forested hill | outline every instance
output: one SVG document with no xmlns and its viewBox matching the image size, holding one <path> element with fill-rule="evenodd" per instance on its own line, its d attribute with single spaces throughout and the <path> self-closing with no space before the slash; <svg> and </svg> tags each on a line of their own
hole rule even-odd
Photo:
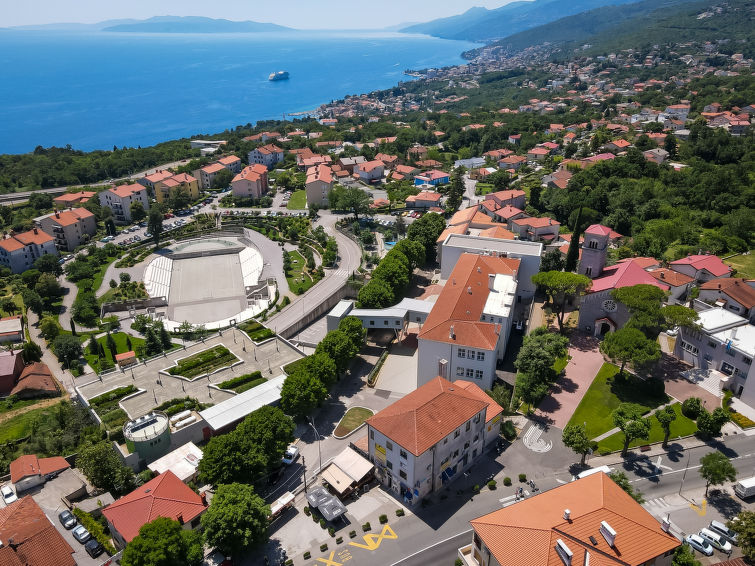
<svg viewBox="0 0 755 566">
<path fill-rule="evenodd" d="M 564 52 L 589 44 L 591 53 L 636 48 L 651 44 L 665 44 L 682 40 L 690 42 L 726 38 L 733 42 L 745 40 L 745 44 L 734 49 L 748 56 L 747 44 L 752 48 L 755 2 L 751 0 L 732 0 L 719 8 L 716 0 L 691 1 L 687 0 L 645 0 L 640 2 L 618 6 L 606 6 L 571 16 L 522 32 L 512 35 L 488 45 L 487 49 L 498 47 L 509 54 L 546 43 L 559 45 Z M 463 53 L 466 58 L 473 58 L 482 52 L 482 48 Z"/>
<path fill-rule="evenodd" d="M 576 14 L 602 6 L 627 4 L 633 0 L 532 0 L 534 1 L 514 2 L 493 10 L 482 8 L 473 8 L 460 15 L 436 20 L 407 27 L 399 31 L 407 33 L 419 33 L 449 39 L 476 41 L 488 41 L 504 37 L 518 32 L 536 27 L 570 15 Z"/>
<path fill-rule="evenodd" d="M 202 17 L 191 17 L 159 16 L 136 22 L 123 23 L 103 28 L 103 31 L 113 32 L 164 33 L 236 33 L 294 31 L 290 28 L 270 23 L 262 23 L 251 21 L 232 21 L 224 19 L 217 19 Z"/>
</svg>

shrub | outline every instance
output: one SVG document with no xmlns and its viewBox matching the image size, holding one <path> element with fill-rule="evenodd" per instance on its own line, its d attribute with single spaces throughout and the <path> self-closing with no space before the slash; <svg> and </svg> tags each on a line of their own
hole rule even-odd
<svg viewBox="0 0 755 566">
<path fill-rule="evenodd" d="M 503 482 L 505 486 L 510 486 L 512 485 L 512 481 L 510 477 L 504 477 Z"/>
<path fill-rule="evenodd" d="M 329 544 L 325 543 L 321 545 L 320 546 L 320 551 L 323 552 L 327 551 L 328 549 L 328 545 Z"/>
<path fill-rule="evenodd" d="M 370 522 L 366 522 L 362 527 L 363 531 L 366 532 L 371 530 L 371 527 Z"/>
<path fill-rule="evenodd" d="M 487 484 L 488 488 L 491 490 L 495 490 L 497 485 L 497 484 L 496 480 L 490 480 Z"/>
<path fill-rule="evenodd" d="M 331 537 L 335 537 L 335 529 L 332 527 L 328 527 L 328 532 Z"/>
<path fill-rule="evenodd" d="M 293 563 L 293 559 L 289 559 L 284 562 L 285 566 L 293 566 L 294 562 Z"/>
<path fill-rule="evenodd" d="M 516 436 L 516 430 L 512 421 L 508 420 L 502 423 L 501 427 L 501 431 L 505 439 L 509 441 L 513 440 Z"/>
<path fill-rule="evenodd" d="M 175 366 L 168 369 L 168 373 L 172 375 L 179 375 L 188 378 L 194 377 L 208 373 L 213 370 L 230 365 L 239 359 L 224 346 L 219 345 L 209 349 L 198 352 L 178 362 Z"/>
<path fill-rule="evenodd" d="M 518 476 L 519 482 L 523 483 L 527 481 L 527 477 L 526 474 L 522 473 L 521 472 Z"/>
<path fill-rule="evenodd" d="M 322 529 L 325 529 L 327 525 L 326 520 L 323 518 L 322 517 L 319 521 L 319 525 L 320 525 Z"/>
<path fill-rule="evenodd" d="M 476 483 L 473 489 L 474 494 L 475 493 L 479 493 L 480 491 L 480 485 Z"/>
<path fill-rule="evenodd" d="M 454 566 L 463 566 L 463 562 L 460 558 L 456 558 L 455 561 Z"/>
<path fill-rule="evenodd" d="M 307 551 L 303 554 L 303 558 L 306 560 L 310 559 L 311 557 L 311 553 L 308 551 Z"/>
<path fill-rule="evenodd" d="M 306 514 L 304 515 L 310 516 L 311 514 L 310 508 L 307 506 L 306 505 L 303 509 L 303 512 Z"/>
<path fill-rule="evenodd" d="M 355 538 L 356 536 L 356 532 L 357 531 L 353 530 L 349 532 L 349 537 L 351 538 Z"/>
<path fill-rule="evenodd" d="M 383 514 L 379 516 L 379 520 L 380 524 L 385 524 L 388 522 L 388 518 L 386 514 Z"/>
<path fill-rule="evenodd" d="M 340 537 L 340 536 L 336 538 L 336 544 L 340 545 L 343 541 L 343 537 Z"/>
<path fill-rule="evenodd" d="M 701 399 L 696 397 L 690 397 L 683 402 L 681 410 L 683 415 L 695 421 L 703 409 L 703 405 Z"/>
<path fill-rule="evenodd" d="M 403 509 L 397 509 L 396 512 L 395 511 L 397 517 L 401 517 L 405 515 L 405 513 Z"/>
<path fill-rule="evenodd" d="M 222 389 L 228 389 L 233 390 L 239 393 L 266 382 L 266 379 L 262 375 L 260 370 L 229 379 L 218 384 L 218 387 Z"/>
<path fill-rule="evenodd" d="M 102 408 L 109 408 L 117 404 L 120 399 L 132 393 L 136 392 L 136 388 L 132 385 L 118 388 L 114 390 L 96 397 L 89 400 L 89 404 L 99 409 Z"/>
<path fill-rule="evenodd" d="M 102 544 L 106 552 L 112 556 L 116 551 L 110 541 L 110 537 L 105 532 L 103 526 L 88 513 L 78 508 L 74 507 L 72 512 L 83 526 L 87 529 L 93 538 Z"/>
</svg>

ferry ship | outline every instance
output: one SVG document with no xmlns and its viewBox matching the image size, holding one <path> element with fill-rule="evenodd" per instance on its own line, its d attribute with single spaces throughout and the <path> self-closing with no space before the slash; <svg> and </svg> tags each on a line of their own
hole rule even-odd
<svg viewBox="0 0 755 566">
<path fill-rule="evenodd" d="M 271 73 L 269 76 L 269 81 L 274 81 L 285 80 L 289 79 L 289 75 L 288 71 L 279 71 L 277 72 Z"/>
</svg>

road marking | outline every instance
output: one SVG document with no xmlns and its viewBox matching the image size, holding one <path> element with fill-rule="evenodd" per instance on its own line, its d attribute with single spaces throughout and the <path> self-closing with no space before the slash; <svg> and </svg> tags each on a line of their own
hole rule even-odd
<svg viewBox="0 0 755 566">
<path fill-rule="evenodd" d="M 342 566 L 342 563 L 333 560 L 335 553 L 335 551 L 331 551 L 331 552 L 328 558 L 317 558 L 316 561 L 324 564 L 327 566 Z"/>
<path fill-rule="evenodd" d="M 557 477 L 557 482 L 561 484 L 564 484 L 569 483 L 564 480 L 558 479 Z"/>
<path fill-rule="evenodd" d="M 376 535 L 375 534 L 365 535 L 363 538 L 366 544 L 362 544 L 353 542 L 350 542 L 349 545 L 368 550 L 373 551 L 378 549 L 383 539 L 397 539 L 398 537 L 389 525 L 385 524 L 381 533 L 382 534 Z"/>
<path fill-rule="evenodd" d="M 690 506 L 697 514 L 701 516 L 705 516 L 707 512 L 707 500 L 703 499 L 700 506 L 695 505 L 694 503 L 690 504 Z"/>
<path fill-rule="evenodd" d="M 515 495 L 510 495 L 512 496 L 505 497 L 501 499 L 499 499 L 499 502 L 504 503 L 515 498 L 517 496 Z"/>
<path fill-rule="evenodd" d="M 545 453 L 551 450 L 553 443 L 552 441 L 547 441 L 541 438 L 544 432 L 544 427 L 538 423 L 534 423 L 529 428 L 524 435 L 523 440 L 524 445 L 530 450 L 539 453 Z"/>
<path fill-rule="evenodd" d="M 655 464 L 655 468 L 660 471 L 662 469 L 672 470 L 674 469 L 669 466 L 663 465 L 661 464 L 662 460 L 662 456 L 660 455 L 659 455 Z"/>
</svg>

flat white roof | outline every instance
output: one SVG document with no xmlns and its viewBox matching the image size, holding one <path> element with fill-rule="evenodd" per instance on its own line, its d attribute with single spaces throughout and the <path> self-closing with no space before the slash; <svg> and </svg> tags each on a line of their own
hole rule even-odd
<svg viewBox="0 0 755 566">
<path fill-rule="evenodd" d="M 457 234 L 450 234 L 442 245 L 445 246 L 459 247 L 471 250 L 481 251 L 490 250 L 498 252 L 506 252 L 512 254 L 539 256 L 542 254 L 543 244 L 536 242 L 531 242 L 524 240 L 506 240 L 495 238 Z"/>
<path fill-rule="evenodd" d="M 286 376 L 280 375 L 264 383 L 206 409 L 199 413 L 213 430 L 218 430 L 242 419 L 249 414 L 262 407 L 279 401 L 281 397 L 281 389 Z"/>
<path fill-rule="evenodd" d="M 342 299 L 334 306 L 328 314 L 328 316 L 334 316 L 340 318 L 344 317 L 350 311 L 353 306 L 354 302 L 346 299 Z"/>
<path fill-rule="evenodd" d="M 400 302 L 394 306 L 381 309 L 354 309 L 348 314 L 358 317 L 387 317 L 404 318 L 408 313 L 412 313 L 428 315 L 432 309 L 434 303 L 417 299 L 405 298 Z"/>
<path fill-rule="evenodd" d="M 150 470 L 159 475 L 168 470 L 172 471 L 180 480 L 185 481 L 196 474 L 198 464 L 204 454 L 193 442 L 189 442 L 151 463 L 147 466 Z"/>
<path fill-rule="evenodd" d="M 755 327 L 751 324 L 747 324 L 724 330 L 713 335 L 717 339 L 726 345 L 736 349 L 751 358 L 755 356 Z"/>
<path fill-rule="evenodd" d="M 729 311 L 719 307 L 713 308 L 698 312 L 699 320 L 698 322 L 704 331 L 710 335 L 728 328 L 746 324 L 746 319 Z"/>
<path fill-rule="evenodd" d="M 507 318 L 510 314 L 517 288 L 517 283 L 512 276 L 504 274 L 495 274 L 493 288 L 489 293 L 482 312 L 484 314 Z"/>
<path fill-rule="evenodd" d="M 0 334 L 3 334 L 17 332 L 19 333 L 22 332 L 22 325 L 21 318 L 12 317 L 14 318 L 11 318 L 0 320 Z"/>
</svg>

